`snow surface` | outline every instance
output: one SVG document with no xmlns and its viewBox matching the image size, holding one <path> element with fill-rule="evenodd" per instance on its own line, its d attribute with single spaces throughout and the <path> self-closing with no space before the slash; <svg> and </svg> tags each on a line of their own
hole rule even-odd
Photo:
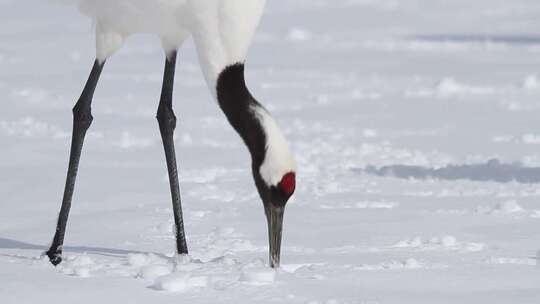
<svg viewBox="0 0 540 304">
<path fill-rule="evenodd" d="M 249 86 L 274 115 L 289 139 L 299 165 L 297 194 L 286 210 L 281 270 L 275 272 L 267 268 L 267 232 L 263 210 L 250 177 L 249 155 L 207 91 L 191 40 L 180 53 L 174 105 L 180 121 L 176 139 L 190 257 L 177 257 L 173 255 L 172 216 L 164 158 L 155 117 L 161 82 L 164 58 L 158 38 L 144 35 L 132 37 L 106 67 L 94 103 L 94 123 L 87 139 L 65 243 L 65 262 L 55 269 L 39 256 L 51 242 L 64 183 L 71 128 L 71 110 L 92 65 L 94 53 L 93 28 L 73 7 L 55 6 L 40 0 L 0 0 L 0 93 L 2 104 L 0 121 L 0 303 L 309 303 L 313 304 L 382 303 L 540 303 L 540 219 L 540 184 L 509 181 L 506 175 L 539 174 L 529 167 L 540 167 L 540 103 L 540 3 L 536 0 L 376 0 L 308 0 L 270 1 L 250 53 L 247 70 Z M 410 171 L 406 178 L 399 178 L 402 165 L 424 168 L 423 172 L 460 172 L 433 176 Z M 395 169 L 376 175 L 367 167 Z M 486 172 L 498 174 L 486 180 Z"/>
</svg>

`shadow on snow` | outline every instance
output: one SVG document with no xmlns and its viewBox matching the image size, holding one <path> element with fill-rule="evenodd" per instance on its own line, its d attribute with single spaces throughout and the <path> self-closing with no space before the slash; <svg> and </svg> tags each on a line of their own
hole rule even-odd
<svg viewBox="0 0 540 304">
<path fill-rule="evenodd" d="M 451 165 L 437 169 L 419 166 L 399 165 L 391 165 L 378 168 L 374 166 L 368 166 L 364 169 L 355 169 L 355 171 L 379 176 L 388 177 L 387 176 L 406 179 L 430 179 L 453 180 L 490 181 L 505 183 L 515 182 L 527 184 L 540 183 L 540 168 L 534 167 L 525 167 L 519 163 L 505 164 L 496 159 L 492 159 L 485 163 L 480 164 L 460 165 Z"/>
<path fill-rule="evenodd" d="M 144 253 L 149 253 L 147 252 L 142 252 L 138 251 L 128 250 L 109 248 L 95 247 L 79 246 L 64 246 L 63 252 L 67 252 L 84 253 L 95 254 L 105 256 L 124 256 L 129 254 Z M 42 245 L 33 244 L 11 239 L 4 238 L 0 237 L 0 249 L 30 250 L 38 250 L 43 252 L 48 250 L 48 246 Z M 0 255 L 14 257 L 21 257 L 4 254 L 0 254 Z"/>
<path fill-rule="evenodd" d="M 471 43 L 499 43 L 513 45 L 535 45 L 540 44 L 540 36 L 536 35 L 505 35 L 483 34 L 432 34 L 428 35 L 419 35 L 413 36 L 410 38 L 421 41 L 436 42 L 448 42 Z"/>
</svg>

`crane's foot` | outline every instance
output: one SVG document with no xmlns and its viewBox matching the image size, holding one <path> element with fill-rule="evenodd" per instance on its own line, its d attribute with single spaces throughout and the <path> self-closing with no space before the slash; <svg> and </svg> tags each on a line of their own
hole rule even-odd
<svg viewBox="0 0 540 304">
<path fill-rule="evenodd" d="M 49 259 L 50 263 L 54 266 L 55 266 L 59 265 L 62 261 L 62 251 L 60 250 L 54 250 L 51 248 L 45 253 Z"/>
</svg>

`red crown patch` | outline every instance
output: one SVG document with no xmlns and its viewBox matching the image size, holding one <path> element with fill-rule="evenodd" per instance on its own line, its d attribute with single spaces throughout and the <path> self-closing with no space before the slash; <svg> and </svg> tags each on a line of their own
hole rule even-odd
<svg viewBox="0 0 540 304">
<path fill-rule="evenodd" d="M 296 181 L 295 174 L 294 172 L 290 172 L 283 176 L 283 177 L 279 185 L 282 191 L 289 195 L 291 195 L 294 193 L 296 185 Z"/>
</svg>

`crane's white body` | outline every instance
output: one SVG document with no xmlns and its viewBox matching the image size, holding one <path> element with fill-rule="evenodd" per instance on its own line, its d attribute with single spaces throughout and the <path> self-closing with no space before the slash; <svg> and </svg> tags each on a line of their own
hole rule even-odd
<svg viewBox="0 0 540 304">
<path fill-rule="evenodd" d="M 96 56 L 99 61 L 104 61 L 120 49 L 128 36 L 138 33 L 147 33 L 159 36 L 166 52 L 178 49 L 187 38 L 192 36 L 195 42 L 201 67 L 211 92 L 216 97 L 216 86 L 219 75 L 227 67 L 237 63 L 243 63 L 264 9 L 265 0 L 55 0 L 63 2 L 77 3 L 82 13 L 90 17 L 95 22 L 96 34 Z M 286 140 L 275 121 L 264 108 L 256 108 L 252 111 L 259 119 L 267 137 L 266 156 L 260 172 L 267 185 L 275 186 L 286 173 L 296 171 L 295 162 Z"/>
<path fill-rule="evenodd" d="M 98 60 L 102 61 L 111 56 L 122 47 L 126 37 L 136 33 L 147 33 L 157 35 L 161 40 L 164 48 L 167 52 L 179 48 L 189 36 L 193 36 L 198 52 L 205 77 L 210 87 L 214 88 L 219 74 L 224 68 L 234 63 L 243 62 L 264 8 L 265 0 L 62 0 L 78 3 L 81 12 L 93 19 L 96 26 L 96 48 Z"/>
</svg>

